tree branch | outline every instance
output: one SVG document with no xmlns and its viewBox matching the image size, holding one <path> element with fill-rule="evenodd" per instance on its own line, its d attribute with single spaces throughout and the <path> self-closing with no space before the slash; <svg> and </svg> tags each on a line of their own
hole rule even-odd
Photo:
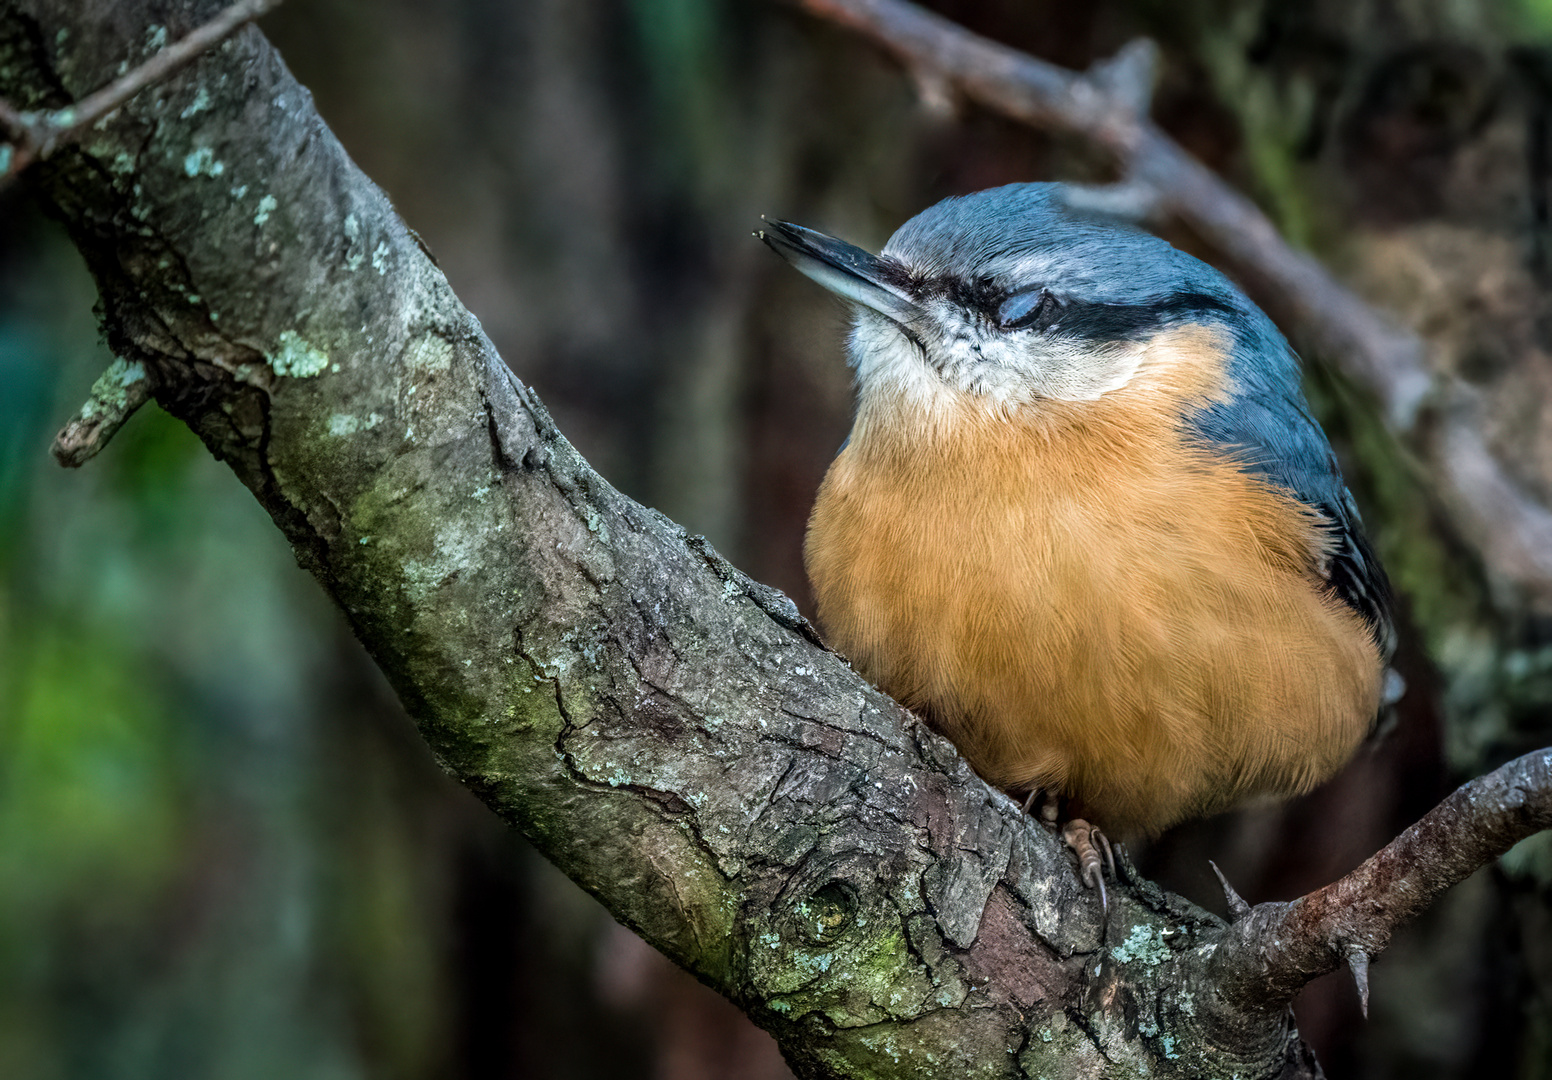
<svg viewBox="0 0 1552 1080">
<path fill-rule="evenodd" d="M 952 748 L 818 644 L 787 598 L 746 578 L 699 539 L 616 492 L 570 447 L 532 391 L 515 379 L 381 192 L 353 166 L 258 31 L 246 30 L 152 94 L 136 98 L 36 172 L 39 192 L 67 228 L 97 281 L 108 344 L 253 492 L 383 669 L 442 764 L 630 928 L 740 1005 L 777 1037 L 800 1076 L 1199 1077 L 1211 1073 L 1311 1078 L 1319 1071 L 1284 1017 L 1216 990 L 1204 961 L 1241 932 L 1124 870 L 1106 923 L 1057 838 L 979 780 Z M 179 0 L 0 0 L 0 92 L 18 96 L 90 86 L 146 22 L 198 16 Z"/>
<path fill-rule="evenodd" d="M 1345 962 L 1353 966 L 1365 1002 L 1367 961 L 1386 949 L 1395 930 L 1431 906 L 1438 897 L 1527 837 L 1552 826 L 1552 750 L 1541 750 L 1511 761 L 1494 772 L 1465 784 L 1375 855 L 1340 880 L 1289 903 L 1262 903 L 1239 917 L 1217 949 L 1204 962 L 1204 977 L 1241 1006 L 1279 1012 L 1310 979 L 1328 972 Z"/>
<path fill-rule="evenodd" d="M 1442 500 L 1465 539 L 1476 547 L 1491 573 L 1514 586 L 1538 606 L 1552 611 L 1552 512 L 1528 495 L 1486 448 L 1476 396 L 1456 377 L 1431 371 L 1422 341 L 1344 287 L 1312 257 L 1291 248 L 1255 204 L 1194 159 L 1147 117 L 1149 78 L 1117 74 L 1135 65 L 1143 47 L 1135 43 L 1085 74 L 1069 71 L 981 37 L 903 0 L 796 0 L 802 9 L 858 32 L 894 56 L 916 76 L 946 84 L 985 107 L 1026 124 L 1087 138 L 1112 153 L 1123 177 L 1120 185 L 1093 195 L 1096 207 L 1136 218 L 1170 214 L 1194 230 L 1240 268 L 1260 280 L 1275 312 L 1292 322 L 1376 400 L 1390 428 L 1424 456 Z"/>
<path fill-rule="evenodd" d="M 135 411 L 152 398 L 150 382 L 143 365 L 117 359 L 93 385 L 88 399 L 79 412 L 56 436 L 51 451 L 61 465 L 72 468 L 79 467 L 96 455 Z"/>
<path fill-rule="evenodd" d="M 165 80 L 242 27 L 278 6 L 283 0 L 239 0 L 182 39 L 159 50 L 152 57 L 94 93 L 63 109 L 40 112 L 24 112 L 0 98 L 0 124 L 7 132 L 11 143 L 6 160 L 0 161 L 0 189 L 36 160 L 47 159 L 59 145 L 79 137 L 81 133 L 143 90 Z"/>
</svg>

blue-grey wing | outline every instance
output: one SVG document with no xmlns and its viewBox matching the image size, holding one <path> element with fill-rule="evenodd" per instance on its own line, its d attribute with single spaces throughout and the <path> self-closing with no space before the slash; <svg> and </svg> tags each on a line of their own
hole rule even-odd
<svg viewBox="0 0 1552 1080">
<path fill-rule="evenodd" d="M 1192 418 L 1192 426 L 1200 435 L 1233 456 L 1248 471 L 1292 493 L 1315 514 L 1329 535 L 1328 554 L 1312 568 L 1332 592 L 1363 618 L 1387 663 L 1395 649 L 1390 583 L 1369 542 L 1358 511 L 1325 434 L 1310 413 L 1299 384 L 1298 360 L 1278 334 L 1271 338 L 1259 334 L 1249 341 L 1241 340 L 1229 370 L 1232 381 L 1229 400 L 1207 406 Z"/>
</svg>

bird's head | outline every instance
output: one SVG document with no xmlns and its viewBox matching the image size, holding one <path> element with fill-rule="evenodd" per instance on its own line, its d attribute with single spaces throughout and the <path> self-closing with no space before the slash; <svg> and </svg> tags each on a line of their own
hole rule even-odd
<svg viewBox="0 0 1552 1080">
<path fill-rule="evenodd" d="M 1050 399 L 1089 401 L 1127 384 L 1143 361 L 1149 341 L 1170 328 L 1207 322 L 1234 326 L 1265 318 L 1218 272 L 1151 235 L 1081 210 L 1061 184 L 1031 183 L 1001 187 L 942 201 L 903 224 L 877 256 L 835 238 L 786 222 L 768 222 L 759 236 L 803 273 L 849 302 L 857 312 L 849 350 L 862 393 L 885 389 L 924 394 L 945 386 L 1006 406 Z"/>
</svg>

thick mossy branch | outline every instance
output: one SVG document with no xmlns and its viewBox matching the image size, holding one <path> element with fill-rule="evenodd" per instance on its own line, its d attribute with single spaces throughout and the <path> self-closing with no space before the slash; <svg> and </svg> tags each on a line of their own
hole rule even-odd
<svg viewBox="0 0 1552 1080">
<path fill-rule="evenodd" d="M 647 940 L 737 1002 L 776 1035 L 803 1076 L 1315 1076 L 1315 1068 L 1285 1020 L 1218 992 L 1204 963 L 1226 940 L 1223 922 L 1129 875 L 1112 890 L 1109 926 L 1056 838 L 975 777 L 955 751 L 823 648 L 786 598 L 747 579 L 704 543 L 610 488 L 563 438 L 532 391 L 516 381 L 381 193 L 353 166 L 262 36 L 250 27 L 29 172 L 48 208 L 64 222 L 95 276 L 114 353 L 142 367 L 160 405 L 186 421 L 257 496 L 384 669 L 443 765 Z M 160 0 L 87 0 L 66 10 L 45 0 L 0 0 L 0 93 L 31 108 L 64 106 L 136 56 L 132 44 L 187 32 L 217 7 Z"/>
</svg>

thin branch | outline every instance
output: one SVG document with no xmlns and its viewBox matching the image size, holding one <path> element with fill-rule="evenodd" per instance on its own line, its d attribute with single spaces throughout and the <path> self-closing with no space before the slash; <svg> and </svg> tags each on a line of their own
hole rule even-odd
<svg viewBox="0 0 1552 1080">
<path fill-rule="evenodd" d="M 72 105 L 55 110 L 40 112 L 22 111 L 0 99 L 0 126 L 6 129 L 10 139 L 8 161 L 0 161 L 0 186 L 10 181 L 34 161 L 47 159 L 60 145 L 78 139 L 83 132 L 142 91 L 170 77 L 243 26 L 279 6 L 282 0 L 239 0 L 178 41 L 164 47 L 140 65 Z"/>
<path fill-rule="evenodd" d="M 1090 67 L 1085 77 L 1098 87 L 1122 109 L 1134 119 L 1144 119 L 1149 114 L 1157 72 L 1159 55 L 1157 46 L 1150 39 L 1138 38 L 1128 43 L 1113 57 L 1097 62 Z"/>
<path fill-rule="evenodd" d="M 1033 126 L 1082 136 L 1106 148 L 1117 161 L 1123 180 L 1110 191 L 1095 188 L 1097 201 L 1133 218 L 1171 214 L 1220 250 L 1231 262 L 1262 280 L 1284 316 L 1300 325 L 1315 345 L 1376 399 L 1391 430 L 1412 443 L 1430 462 L 1444 501 L 1463 535 L 1477 547 L 1492 574 L 1521 588 L 1542 607 L 1552 607 L 1552 514 L 1524 492 L 1486 448 L 1474 399 L 1458 379 L 1430 371 L 1423 342 L 1344 287 L 1315 259 L 1290 247 L 1255 204 L 1197 161 L 1148 118 L 1145 88 L 1151 81 L 1143 47 L 1134 44 L 1086 73 L 1069 71 L 974 34 L 905 0 L 796 0 L 803 9 L 858 32 L 886 50 L 920 78 L 928 71 L 982 106 Z"/>
<path fill-rule="evenodd" d="M 1233 923 L 1222 942 L 1205 963 L 1206 974 L 1227 1002 L 1242 1010 L 1280 1011 L 1306 983 L 1346 962 L 1352 969 L 1361 994 L 1366 996 L 1368 961 L 1386 949 L 1395 930 L 1432 905 L 1440 895 L 1532 834 L 1552 826 L 1552 748 L 1526 755 L 1462 786 L 1375 855 L 1339 881 L 1291 902 L 1259 904 Z"/>
<path fill-rule="evenodd" d="M 56 436 L 50 451 L 63 467 L 78 468 L 96 455 L 131 416 L 151 398 L 152 384 L 143 364 L 117 358 L 92 386 L 87 402 Z"/>
</svg>

